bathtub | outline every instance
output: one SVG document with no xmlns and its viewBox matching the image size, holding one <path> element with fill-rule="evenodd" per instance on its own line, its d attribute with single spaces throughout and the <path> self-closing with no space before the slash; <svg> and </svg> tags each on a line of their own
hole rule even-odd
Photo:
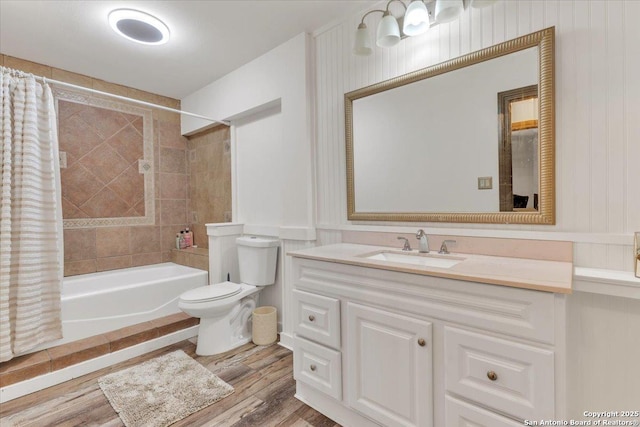
<svg viewBox="0 0 640 427">
<path fill-rule="evenodd" d="M 178 306 L 179 296 L 187 290 L 208 284 L 208 272 L 168 262 L 164 263 L 68 277 L 64 277 L 61 304 L 62 312 L 63 338 L 46 344 L 38 349 L 51 347 L 89 337 L 165 316 L 181 312 Z"/>
</svg>

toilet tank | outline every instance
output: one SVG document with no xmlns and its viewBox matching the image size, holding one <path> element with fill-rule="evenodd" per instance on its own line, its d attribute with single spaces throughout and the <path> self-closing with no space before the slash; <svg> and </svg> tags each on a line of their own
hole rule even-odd
<svg viewBox="0 0 640 427">
<path fill-rule="evenodd" d="M 236 239 L 238 253 L 240 282 L 256 286 L 263 286 L 272 285 L 275 281 L 275 277 L 277 262 L 277 255 L 279 244 L 279 240 L 249 236 L 244 236 Z"/>
</svg>

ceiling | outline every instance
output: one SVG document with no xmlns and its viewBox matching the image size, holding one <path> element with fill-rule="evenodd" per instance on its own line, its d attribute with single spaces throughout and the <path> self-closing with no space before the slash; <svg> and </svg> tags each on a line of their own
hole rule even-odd
<svg viewBox="0 0 640 427">
<path fill-rule="evenodd" d="M 180 99 L 303 32 L 311 32 L 351 14 L 369 7 L 378 2 L 363 0 L 308 0 L 162 1 L 121 0 L 117 1 L 0 0 L 0 53 L 40 63 L 165 96 Z M 117 8 L 133 8 L 152 14 L 167 24 L 171 32 L 171 39 L 166 45 L 146 46 L 126 40 L 112 31 L 107 21 L 108 12 Z"/>
</svg>

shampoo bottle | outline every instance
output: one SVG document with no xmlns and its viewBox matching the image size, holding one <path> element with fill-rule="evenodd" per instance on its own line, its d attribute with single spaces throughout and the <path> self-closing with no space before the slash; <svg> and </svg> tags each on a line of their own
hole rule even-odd
<svg viewBox="0 0 640 427">
<path fill-rule="evenodd" d="M 193 245 L 193 232 L 187 227 L 185 231 L 185 238 L 187 247 L 192 247 Z"/>
</svg>

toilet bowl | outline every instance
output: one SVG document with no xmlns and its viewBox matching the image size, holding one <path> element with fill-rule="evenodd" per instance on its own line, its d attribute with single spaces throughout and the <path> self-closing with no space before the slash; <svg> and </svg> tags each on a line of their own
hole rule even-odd
<svg viewBox="0 0 640 427">
<path fill-rule="evenodd" d="M 183 293 L 180 297 L 178 305 L 180 309 L 190 316 L 200 318 L 196 353 L 203 356 L 221 353 L 238 347 L 251 341 L 251 314 L 258 304 L 258 296 L 263 287 L 272 285 L 275 281 L 278 240 L 244 236 L 237 239 L 240 277 L 242 283 L 224 282 L 196 288 Z"/>
</svg>

